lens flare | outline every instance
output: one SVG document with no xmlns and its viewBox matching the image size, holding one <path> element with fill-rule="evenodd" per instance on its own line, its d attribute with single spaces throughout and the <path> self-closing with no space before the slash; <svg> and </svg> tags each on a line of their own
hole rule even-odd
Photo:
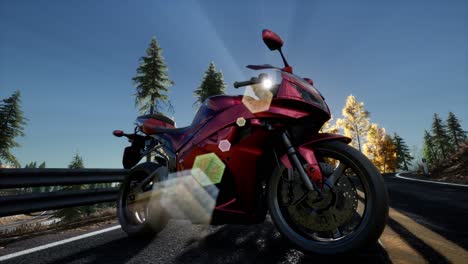
<svg viewBox="0 0 468 264">
<path fill-rule="evenodd" d="M 246 121 L 243 117 L 239 117 L 238 119 L 237 117 L 236 124 L 240 127 L 245 126 L 246 122 Z"/>
<path fill-rule="evenodd" d="M 207 154 L 200 155 L 196 157 L 192 169 L 192 175 L 194 175 L 195 179 L 199 180 L 200 184 L 204 186 L 220 183 L 225 169 L 225 165 L 221 159 L 214 153 L 209 153 Z M 200 171 L 204 173 L 199 178 Z"/>
<path fill-rule="evenodd" d="M 244 95 L 242 99 L 242 102 L 250 112 L 255 113 L 266 111 L 270 108 L 271 102 L 274 95 L 267 89 L 263 88 L 263 85 L 259 84 L 255 84 L 257 85 L 252 85 L 246 88 Z"/>
<path fill-rule="evenodd" d="M 210 182 L 207 176 L 200 169 L 196 169 L 170 174 L 168 180 L 155 184 L 152 191 L 155 195 L 151 195 L 150 207 L 151 215 L 156 216 L 162 213 L 168 214 L 169 217 L 175 219 L 185 219 L 197 224 L 209 224 L 212 218 L 212 214 L 216 204 L 216 201 L 219 191 L 215 185 L 203 186 L 200 182 Z M 150 217 L 151 224 L 159 219 L 156 217 Z M 197 173 L 196 177 L 193 172 Z"/>
<path fill-rule="evenodd" d="M 271 88 L 273 85 L 273 83 L 271 79 L 266 78 L 266 80 L 265 78 L 262 82 L 263 87 L 267 89 L 271 89 Z"/>
<path fill-rule="evenodd" d="M 222 152 L 226 152 L 230 150 L 231 144 L 228 140 L 221 140 L 218 145 L 218 147 Z"/>
</svg>

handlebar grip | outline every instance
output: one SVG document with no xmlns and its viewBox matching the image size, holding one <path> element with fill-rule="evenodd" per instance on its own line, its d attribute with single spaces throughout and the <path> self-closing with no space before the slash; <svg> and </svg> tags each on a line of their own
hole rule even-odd
<svg viewBox="0 0 468 264">
<path fill-rule="evenodd" d="M 237 88 L 249 85 L 253 84 L 252 83 L 252 81 L 250 80 L 248 81 L 236 82 L 233 84 L 234 88 Z"/>
</svg>

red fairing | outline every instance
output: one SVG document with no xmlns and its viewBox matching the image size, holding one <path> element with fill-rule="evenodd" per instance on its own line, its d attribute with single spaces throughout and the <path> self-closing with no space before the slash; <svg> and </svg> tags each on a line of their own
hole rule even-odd
<svg viewBox="0 0 468 264">
<path fill-rule="evenodd" d="M 213 111 L 219 112 L 229 107 L 243 103 L 242 102 L 242 97 L 244 96 L 234 96 L 220 95 L 218 96 L 214 96 L 207 99 L 206 104 L 209 108 L 215 110 Z"/>
<path fill-rule="evenodd" d="M 282 75 L 283 81 L 281 85 L 281 89 L 278 91 L 277 98 L 291 101 L 291 100 L 304 102 L 305 103 L 311 105 L 324 112 L 325 114 L 330 115 L 330 111 L 329 111 L 328 107 L 323 98 L 317 90 L 311 86 L 312 89 L 306 89 L 301 82 L 304 81 L 308 86 L 312 85 L 305 79 L 300 79 L 296 76 L 289 74 L 283 73 Z M 315 99 L 315 101 L 305 100 L 303 96 L 303 92 L 311 93 Z"/>
<path fill-rule="evenodd" d="M 254 114 L 249 111 L 242 102 L 242 96 L 236 96 L 232 97 L 228 96 L 216 96 L 214 102 L 207 99 L 207 104 L 202 106 L 199 110 L 199 112 L 203 112 L 207 108 L 214 111 L 210 114 L 207 110 L 204 115 L 197 113 L 192 128 L 181 134 L 175 133 L 167 135 L 175 148 L 174 151 L 179 153 L 179 158 L 183 159 L 187 152 L 193 145 L 197 145 L 202 141 L 218 132 L 221 129 L 230 125 L 236 125 L 237 119 L 241 117 L 246 120 L 250 120 L 256 118 L 294 118 L 296 119 L 310 115 L 310 112 L 296 109 L 289 109 L 284 107 L 276 106 L 274 99 L 268 111 L 256 113 Z M 216 106 L 215 104 L 225 104 Z M 189 136 L 192 134 L 193 132 L 193 137 Z"/>
<path fill-rule="evenodd" d="M 274 99 L 272 106 L 271 105 L 268 111 L 269 112 L 264 112 L 258 113 L 257 112 L 256 117 L 270 117 L 275 116 L 271 114 L 277 114 L 277 117 L 286 117 L 298 119 L 306 116 L 310 115 L 310 112 L 305 111 L 297 109 L 290 109 L 283 107 L 278 107 L 274 105 L 275 101 Z"/>
<path fill-rule="evenodd" d="M 191 169 L 197 156 L 208 153 L 215 153 L 223 162 L 226 166 L 223 177 L 232 177 L 237 195 L 237 197 L 233 197 L 222 206 L 215 209 L 217 210 L 242 214 L 248 213 L 250 215 L 255 209 L 255 189 L 258 160 L 264 153 L 265 145 L 269 144 L 268 139 L 269 137 L 268 132 L 261 128 L 256 126 L 251 123 L 252 128 L 251 135 L 241 140 L 239 138 L 239 127 L 235 125 L 230 126 L 218 131 L 211 135 L 201 140 L 193 139 L 194 144 L 190 144 L 182 149 L 178 158 L 177 165 L 177 170 L 180 171 Z M 219 147 L 220 140 L 228 140 L 231 144 L 229 151 L 223 152 Z M 203 130 L 199 132 L 205 133 Z"/>
<path fill-rule="evenodd" d="M 301 95 L 293 86 L 292 88 L 292 84 L 288 82 L 283 82 L 282 87 L 278 93 L 277 97 L 282 98 L 293 99 L 297 99 L 301 100 Z"/>
</svg>

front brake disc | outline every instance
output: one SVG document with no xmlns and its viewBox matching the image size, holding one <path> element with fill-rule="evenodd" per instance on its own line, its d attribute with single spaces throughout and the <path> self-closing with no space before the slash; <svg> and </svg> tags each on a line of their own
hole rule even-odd
<svg viewBox="0 0 468 264">
<path fill-rule="evenodd" d="M 333 189 L 324 189 L 322 199 L 318 200 L 313 197 L 309 197 L 302 202 L 295 206 L 289 206 L 287 209 L 291 218 L 297 224 L 313 231 L 334 231 L 340 226 L 346 223 L 352 219 L 356 210 L 358 202 L 358 197 L 357 192 L 352 182 L 346 176 L 342 176 Z"/>
</svg>

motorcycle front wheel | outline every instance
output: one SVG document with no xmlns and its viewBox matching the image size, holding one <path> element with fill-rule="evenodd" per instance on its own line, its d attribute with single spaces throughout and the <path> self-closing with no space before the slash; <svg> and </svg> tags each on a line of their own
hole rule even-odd
<svg viewBox="0 0 468 264">
<path fill-rule="evenodd" d="M 366 246 L 377 241 L 384 229 L 388 213 L 388 194 L 382 176 L 374 165 L 360 152 L 347 144 L 336 141 L 326 141 L 314 146 L 314 152 L 325 180 L 333 174 L 339 177 L 334 186 L 323 185 L 321 197 L 315 192 L 309 192 L 304 186 L 296 169 L 288 169 L 281 164 L 275 169 L 273 174 L 268 181 L 267 198 L 270 215 L 278 230 L 295 246 L 304 252 L 327 255 L 348 253 Z"/>
<path fill-rule="evenodd" d="M 152 237 L 161 231 L 167 225 L 169 218 L 166 212 L 160 205 L 158 199 L 152 199 L 152 186 L 161 180 L 159 175 L 155 174 L 147 184 L 141 186 L 138 184 L 145 180 L 159 168 L 158 164 L 147 162 L 138 165 L 131 169 L 125 180 L 121 184 L 117 202 L 117 214 L 119 222 L 122 228 L 129 236 L 148 237 Z"/>
</svg>

